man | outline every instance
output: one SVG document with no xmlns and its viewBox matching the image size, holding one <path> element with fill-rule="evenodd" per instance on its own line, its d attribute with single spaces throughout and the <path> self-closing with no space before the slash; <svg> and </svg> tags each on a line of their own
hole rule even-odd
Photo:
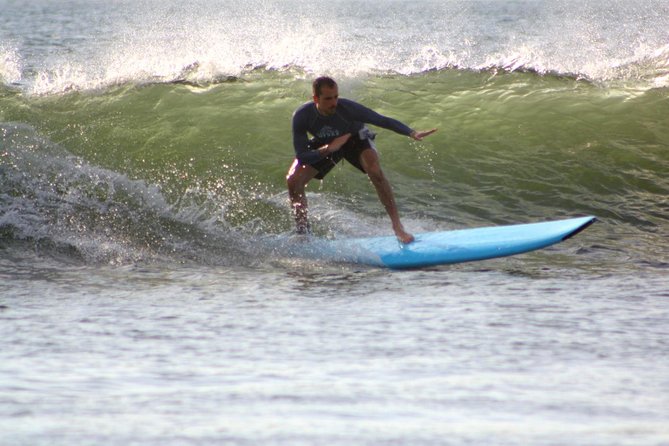
<svg viewBox="0 0 669 446">
<path fill-rule="evenodd" d="M 397 132 L 419 141 L 436 131 L 436 129 L 418 132 L 397 120 L 383 116 L 353 101 L 339 98 L 338 87 L 335 81 L 328 77 L 319 77 L 313 81 L 313 100 L 304 104 L 295 111 L 292 122 L 293 143 L 296 155 L 287 175 L 287 184 L 298 233 L 307 233 L 309 229 L 305 188 L 308 182 L 313 178 L 322 179 L 341 159 L 345 159 L 367 175 L 373 184 L 381 201 L 390 217 L 395 234 L 401 243 L 411 243 L 415 238 L 405 230 L 401 222 L 391 187 L 381 168 L 373 141 L 374 135 L 363 125 L 368 123 Z"/>
</svg>

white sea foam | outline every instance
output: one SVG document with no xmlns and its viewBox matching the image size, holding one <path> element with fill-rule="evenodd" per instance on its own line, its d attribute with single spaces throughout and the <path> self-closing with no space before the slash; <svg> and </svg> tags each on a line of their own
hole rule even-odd
<svg viewBox="0 0 669 446">
<path fill-rule="evenodd" d="M 35 40 L 48 42 L 35 48 L 25 47 L 16 51 L 0 40 L 0 73 L 5 83 L 20 83 L 32 94 L 56 93 L 76 89 L 93 89 L 126 83 L 185 81 L 204 84 L 233 76 L 241 76 L 257 68 L 276 70 L 294 69 L 296 73 L 323 73 L 351 77 L 379 73 L 396 73 L 407 75 L 449 68 L 484 70 L 526 71 L 574 76 L 599 81 L 642 81 L 653 86 L 666 86 L 667 70 L 666 30 L 669 26 L 669 11 L 663 2 L 649 0 L 633 5 L 622 2 L 601 4 L 597 2 L 572 3 L 530 2 L 523 3 L 437 2 L 415 4 L 401 1 L 368 2 L 351 5 L 345 2 L 316 2 L 306 6 L 298 2 L 271 2 L 257 0 L 238 4 L 201 2 L 187 5 L 170 2 L 160 5 L 147 2 L 128 4 L 113 10 L 106 4 L 90 5 L 92 12 L 106 17 L 94 27 L 84 21 L 89 15 L 75 16 L 70 19 L 79 26 L 59 30 L 60 34 L 50 31 L 50 36 L 28 36 Z M 63 14 L 57 8 L 46 9 L 38 16 L 25 14 L 24 21 L 47 20 Z"/>
<path fill-rule="evenodd" d="M 22 68 L 21 59 L 16 49 L 12 47 L 4 46 L 2 42 L 0 42 L 0 82 L 11 84 L 18 82 L 21 78 Z"/>
</svg>

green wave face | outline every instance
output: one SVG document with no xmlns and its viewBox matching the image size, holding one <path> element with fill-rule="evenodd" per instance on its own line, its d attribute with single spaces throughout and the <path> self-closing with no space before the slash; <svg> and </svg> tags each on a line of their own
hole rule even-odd
<svg viewBox="0 0 669 446">
<path fill-rule="evenodd" d="M 290 123 L 293 110 L 310 98 L 310 79 L 298 73 L 258 70 L 244 77 L 202 85 L 177 83 L 125 84 L 100 90 L 33 96 L 5 86 L 0 97 L 3 232 L 5 239 L 46 239 L 84 251 L 80 238 L 96 248 L 108 235 L 116 247 L 92 257 L 119 257 L 121 262 L 138 256 L 180 253 L 189 258 L 212 257 L 201 253 L 213 239 L 226 247 L 216 258 L 230 259 L 230 251 L 248 252 L 234 244 L 259 235 L 282 234 L 292 229 L 285 190 L 285 174 L 292 158 Z M 607 86 L 564 76 L 447 69 L 415 75 L 382 75 L 340 79 L 340 94 L 420 129 L 439 128 L 439 132 L 420 143 L 378 128 L 377 142 L 383 167 L 392 183 L 407 225 L 416 231 L 489 224 L 516 223 L 590 213 L 616 227 L 618 243 L 646 258 L 667 259 L 661 247 L 669 227 L 667 220 L 669 123 L 667 89 L 642 89 Z M 315 182 L 309 186 L 313 219 L 320 235 L 335 236 L 385 234 L 391 229 L 366 177 L 343 163 L 321 184 Z M 642 245 L 626 242 L 628 232 L 645 241 Z"/>
</svg>

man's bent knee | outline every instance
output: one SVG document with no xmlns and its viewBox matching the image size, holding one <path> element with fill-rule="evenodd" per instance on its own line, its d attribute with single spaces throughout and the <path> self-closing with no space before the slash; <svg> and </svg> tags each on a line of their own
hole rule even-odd
<svg viewBox="0 0 669 446">
<path fill-rule="evenodd" d="M 370 148 L 363 151 L 360 155 L 360 163 L 365 171 L 367 173 L 376 174 L 381 171 L 379 156 L 375 149 Z"/>
<path fill-rule="evenodd" d="M 287 173 L 286 180 L 288 188 L 291 193 L 303 193 L 307 183 L 318 173 L 316 169 L 308 165 L 301 165 L 298 160 L 295 160 Z"/>
</svg>

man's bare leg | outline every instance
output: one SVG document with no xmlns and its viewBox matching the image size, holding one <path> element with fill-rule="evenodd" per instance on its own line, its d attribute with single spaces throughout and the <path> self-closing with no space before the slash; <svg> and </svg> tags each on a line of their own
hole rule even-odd
<svg viewBox="0 0 669 446">
<path fill-rule="evenodd" d="M 393 229 L 400 242 L 405 243 L 410 243 L 415 240 L 413 235 L 405 231 L 400 219 L 392 189 L 381 168 L 379 160 L 378 153 L 373 149 L 367 149 L 362 152 L 360 156 L 361 163 L 377 192 L 378 197 L 385 208 L 391 220 Z"/>
<path fill-rule="evenodd" d="M 308 207 L 305 189 L 307 183 L 317 175 L 318 171 L 314 168 L 308 165 L 300 165 L 297 159 L 295 159 L 288 172 L 286 177 L 289 196 L 293 213 L 295 219 L 297 232 L 303 234 L 309 232 L 308 213 Z"/>
</svg>

